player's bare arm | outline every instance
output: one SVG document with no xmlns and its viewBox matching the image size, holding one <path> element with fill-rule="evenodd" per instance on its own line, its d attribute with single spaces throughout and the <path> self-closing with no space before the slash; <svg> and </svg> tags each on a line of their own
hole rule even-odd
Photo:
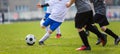
<svg viewBox="0 0 120 54">
<path fill-rule="evenodd" d="M 76 0 L 69 0 L 71 1 L 67 2 L 66 6 L 67 6 L 68 9 L 75 1 Z"/>
</svg>

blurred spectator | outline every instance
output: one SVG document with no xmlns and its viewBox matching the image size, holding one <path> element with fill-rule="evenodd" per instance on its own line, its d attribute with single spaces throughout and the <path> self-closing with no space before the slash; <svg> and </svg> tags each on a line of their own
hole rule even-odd
<svg viewBox="0 0 120 54">
<path fill-rule="evenodd" d="M 107 18 L 112 18 L 112 13 L 109 11 L 107 15 L 109 17 Z"/>
<path fill-rule="evenodd" d="M 19 13 L 14 13 L 13 16 L 14 20 L 17 20 L 19 15 L 17 14 Z"/>
<path fill-rule="evenodd" d="M 116 12 L 114 12 L 113 15 L 114 18 L 118 18 L 118 16 Z"/>
<path fill-rule="evenodd" d="M 4 12 L 1 13 L 2 17 L 2 23 L 4 24 L 5 19 L 4 16 Z"/>
</svg>

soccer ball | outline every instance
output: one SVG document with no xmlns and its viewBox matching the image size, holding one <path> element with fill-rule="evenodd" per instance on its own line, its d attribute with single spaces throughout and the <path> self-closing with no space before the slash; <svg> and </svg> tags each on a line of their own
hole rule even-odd
<svg viewBox="0 0 120 54">
<path fill-rule="evenodd" d="M 35 43 L 36 39 L 34 35 L 32 34 L 28 34 L 25 39 L 27 44 L 30 45 L 36 44 Z"/>
</svg>

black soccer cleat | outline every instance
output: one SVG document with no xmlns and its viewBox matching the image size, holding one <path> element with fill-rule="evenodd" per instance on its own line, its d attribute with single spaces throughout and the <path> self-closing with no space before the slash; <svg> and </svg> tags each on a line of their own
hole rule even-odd
<svg viewBox="0 0 120 54">
<path fill-rule="evenodd" d="M 119 36 L 116 40 L 115 38 L 114 44 L 117 45 L 118 45 L 120 41 L 120 37 Z"/>
<path fill-rule="evenodd" d="M 41 41 L 40 40 L 39 45 L 45 45 L 43 41 Z"/>
<path fill-rule="evenodd" d="M 101 43 L 101 39 L 99 37 L 96 43 L 96 45 L 99 45 Z"/>
<path fill-rule="evenodd" d="M 101 40 L 102 46 L 105 46 L 107 42 L 107 35 L 105 34 L 101 34 L 103 35 L 103 39 L 102 37 Z"/>
<path fill-rule="evenodd" d="M 96 45 L 99 45 L 101 42 L 103 46 L 105 46 L 107 42 L 107 35 L 103 33 L 102 32 L 102 37 L 104 38 L 98 38 L 97 43 L 96 41 Z"/>
</svg>

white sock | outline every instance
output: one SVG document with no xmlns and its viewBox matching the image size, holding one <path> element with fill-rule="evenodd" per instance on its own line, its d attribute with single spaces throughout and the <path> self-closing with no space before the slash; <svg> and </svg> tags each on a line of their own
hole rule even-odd
<svg viewBox="0 0 120 54">
<path fill-rule="evenodd" d="M 56 30 L 57 35 L 58 34 L 61 34 L 60 28 L 59 26 Z"/>
<path fill-rule="evenodd" d="M 43 42 L 47 39 L 48 39 L 50 35 L 47 31 L 46 34 L 38 41 L 43 41 Z"/>
<path fill-rule="evenodd" d="M 49 26 L 46 27 L 46 33 L 49 29 Z"/>
</svg>

